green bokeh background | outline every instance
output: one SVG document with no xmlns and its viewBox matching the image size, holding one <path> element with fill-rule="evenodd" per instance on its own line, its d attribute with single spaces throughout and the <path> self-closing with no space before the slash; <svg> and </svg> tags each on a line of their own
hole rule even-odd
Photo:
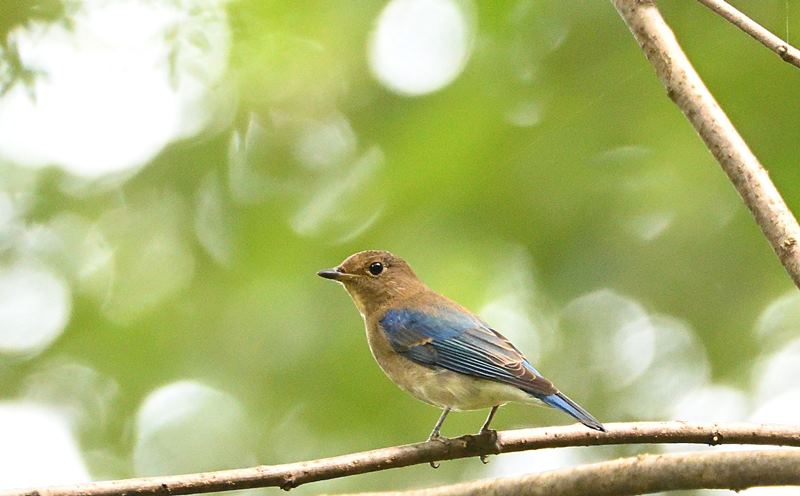
<svg viewBox="0 0 800 496">
<path fill-rule="evenodd" d="M 795 290 L 732 186 L 664 91 L 610 2 L 506 1 L 472 3 L 476 29 L 473 52 L 461 76 L 440 91 L 415 98 L 391 93 L 371 76 L 366 57 L 368 39 L 384 2 L 245 1 L 226 6 L 233 42 L 224 90 L 236 96 L 233 117 L 191 138 L 171 144 L 139 172 L 111 189 L 89 182 L 77 195 L 63 185 L 80 181 L 54 167 L 38 170 L 0 161 L 1 190 L 32 198 L 21 219 L 28 228 L 57 225 L 68 214 L 81 217 L 76 231 L 99 229 L 117 258 L 112 281 L 73 287 L 71 317 L 61 337 L 39 355 L 0 355 L 0 398 L 13 402 L 28 396 L 32 379 L 56 364 L 79 363 L 115 386 L 102 400 L 108 416 L 75 431 L 93 478 L 134 476 L 131 459 L 137 436 L 135 414 L 152 390 L 175 381 L 192 379 L 230 395 L 248 420 L 236 429 L 253 463 L 275 464 L 423 440 L 439 413 L 395 389 L 372 361 L 358 314 L 341 288 L 314 276 L 357 250 L 388 249 L 406 258 L 429 285 L 477 312 L 510 290 L 526 290 L 512 305 L 552 332 L 556 345 L 519 344 L 554 381 L 603 421 L 666 419 L 627 416 L 614 406 L 631 390 L 591 384 L 604 373 L 602 362 L 584 363 L 592 339 L 564 331 L 560 312 L 580 296 L 605 289 L 640 303 L 647 311 L 684 321 L 708 356 L 710 383 L 733 387 L 754 398 L 754 362 L 771 347 L 754 332 L 759 316 L 773 301 Z M 658 2 L 689 57 L 794 210 L 800 209 L 798 71 L 697 3 L 675 0 Z M 274 125 L 276 114 L 307 120 L 345 119 L 357 140 L 355 152 L 332 169 L 305 168 L 290 152 L 295 128 Z M 421 487 L 491 475 L 477 460 L 446 462 L 439 471 L 415 467 L 302 487 L 300 494 Z M 245 136 L 255 120 L 265 129 L 264 150 L 247 157 L 248 166 L 264 179 L 262 195 L 243 203 L 230 190 L 232 138 Z M 736 4 L 779 34 L 800 32 L 800 3 L 764 0 Z M 64 275 L 85 246 L 66 242 L 42 251 L 3 244 L 0 260 L 8 266 L 20 256 L 33 257 Z M 309 203 L 342 185 L 363 156 L 375 163 L 356 184 L 329 204 L 321 221 L 300 233 L 295 224 Z M 570 422 L 556 412 L 511 405 L 500 412 L 494 427 L 509 428 Z M 213 199 L 212 213 L 224 240 L 224 256 L 215 258 L 198 239 L 196 225 L 203 198 Z M 152 274 L 136 265 L 158 235 L 186 248 Z M 453 435 L 477 430 L 485 412 L 451 415 L 443 433 Z M 536 124 L 522 127 L 508 123 L 508 112 L 528 102 L 541 114 Z M 601 459 L 633 452 L 621 447 L 592 451 L 586 459 Z M 225 465 L 209 448 L 202 469 Z M 201 415 L 188 430 L 203 440 L 205 427 Z M 159 293 L 158 275 L 181 281 Z M 85 410 L 93 391 L 69 400 Z M 133 307 L 114 315 L 120 298 Z M 24 10 L 12 1 L 1 8 Z M 49 402 L 66 401 L 55 392 Z"/>
</svg>

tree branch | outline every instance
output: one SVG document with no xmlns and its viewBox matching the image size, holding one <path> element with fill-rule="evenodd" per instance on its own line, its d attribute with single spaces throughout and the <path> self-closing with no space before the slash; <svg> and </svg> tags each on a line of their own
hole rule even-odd
<svg viewBox="0 0 800 496">
<path fill-rule="evenodd" d="M 765 28 L 734 7 L 723 0 L 697 0 L 701 3 L 746 33 L 778 55 L 783 60 L 799 68 L 800 68 L 800 51 Z"/>
<path fill-rule="evenodd" d="M 558 496 L 590 494 L 594 496 L 629 496 L 663 491 L 699 489 L 703 488 L 740 490 L 756 486 L 800 485 L 800 452 L 793 450 L 771 450 L 763 451 L 706 452 L 657 455 L 645 455 L 524 476 L 482 480 L 429 489 L 395 492 L 361 493 L 352 496 L 502 496 L 524 494 L 528 496 Z"/>
<path fill-rule="evenodd" d="M 201 473 L 86 483 L 82 484 L 4 491 L 0 491 L 0 496 L 90 496 L 175 495 L 273 486 L 289 489 L 307 483 L 443 460 L 448 460 L 471 457 L 483 454 L 496 454 L 556 447 L 654 443 L 739 444 L 776 445 L 800 447 L 800 426 L 765 425 L 745 423 L 729 423 L 723 424 L 674 422 L 606 423 L 607 433 L 589 430 L 580 425 L 491 432 L 478 436 L 466 436 L 387 448 L 303 462 Z"/>
<path fill-rule="evenodd" d="M 745 203 L 751 211 L 757 223 L 796 286 L 800 287 L 800 227 L 766 172 L 715 100 L 687 58 L 658 10 L 654 0 L 611 0 L 629 28 L 666 89 L 669 96 L 687 117 L 736 188 Z"/>
</svg>

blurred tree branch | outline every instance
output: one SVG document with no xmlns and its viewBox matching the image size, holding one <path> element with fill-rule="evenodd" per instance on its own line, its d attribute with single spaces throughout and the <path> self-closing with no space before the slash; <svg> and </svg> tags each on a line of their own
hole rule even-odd
<svg viewBox="0 0 800 496">
<path fill-rule="evenodd" d="M 465 496 L 482 495 L 499 496 L 524 494 L 530 496 L 590 495 L 595 496 L 629 496 L 664 491 L 701 489 L 706 488 L 740 490 L 757 486 L 800 485 L 800 452 L 793 450 L 762 450 L 760 451 L 705 452 L 653 455 L 645 455 L 522 476 L 481 480 L 435 488 L 396 492 L 357 493 L 348 496 Z"/>
<path fill-rule="evenodd" d="M 667 90 L 668 95 L 687 117 L 736 188 L 781 262 L 793 280 L 796 286 L 800 287 L 800 227 L 767 173 L 716 101 L 692 66 L 658 9 L 654 0 L 612 0 L 613 4 L 627 25 Z"/>
<path fill-rule="evenodd" d="M 443 460 L 450 460 L 477 456 L 483 454 L 496 454 L 557 447 L 657 443 L 737 444 L 772 445 L 800 447 L 800 427 L 741 423 L 692 423 L 673 422 L 614 423 L 606 424 L 608 433 L 593 432 L 580 425 L 493 432 L 478 436 L 465 436 L 387 448 L 303 462 L 201 473 L 97 482 L 53 487 L 0 491 L 0 496 L 87 496 L 174 495 L 244 489 L 258 487 L 278 487 L 289 489 L 307 483 Z"/>
<path fill-rule="evenodd" d="M 697 0 L 701 3 L 752 37 L 774 52 L 785 61 L 799 68 L 800 68 L 800 51 L 768 30 L 728 3 L 723 0 Z"/>
</svg>

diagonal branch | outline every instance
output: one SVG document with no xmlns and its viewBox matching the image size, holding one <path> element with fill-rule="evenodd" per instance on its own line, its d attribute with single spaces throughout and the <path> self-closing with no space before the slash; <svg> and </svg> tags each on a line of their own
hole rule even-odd
<svg viewBox="0 0 800 496">
<path fill-rule="evenodd" d="M 800 426 L 767 425 L 744 423 L 692 423 L 673 422 L 613 423 L 605 425 L 609 432 L 603 433 L 589 430 L 580 425 L 493 432 L 478 436 L 466 436 L 387 448 L 303 462 L 201 473 L 97 482 L 53 487 L 0 491 L 0 496 L 90 496 L 175 495 L 273 486 L 288 489 L 307 483 L 443 460 L 472 457 L 483 454 L 496 454 L 556 447 L 654 443 L 691 443 L 712 445 L 733 444 L 776 445 L 800 447 Z"/>
<path fill-rule="evenodd" d="M 781 57 L 783 60 L 799 68 L 800 68 L 800 51 L 750 18 L 745 14 L 723 0 L 697 0 L 701 3 L 743 31 Z"/>
<path fill-rule="evenodd" d="M 800 227 L 767 173 L 718 104 L 690 63 L 659 11 L 654 0 L 611 0 L 632 33 L 666 89 L 669 96 L 686 116 L 736 188 L 781 262 L 796 286 L 800 287 Z"/>
<path fill-rule="evenodd" d="M 608 496 L 628 496 L 665 491 L 701 489 L 731 489 L 735 491 L 758 486 L 800 485 L 800 451 L 794 450 L 704 452 L 657 455 L 645 455 L 516 477 L 481 480 L 436 488 L 397 492 L 353 494 L 349 496 L 464 496 L 483 495 L 500 496 L 524 494 L 528 496 L 554 496 L 577 495 Z"/>
</svg>

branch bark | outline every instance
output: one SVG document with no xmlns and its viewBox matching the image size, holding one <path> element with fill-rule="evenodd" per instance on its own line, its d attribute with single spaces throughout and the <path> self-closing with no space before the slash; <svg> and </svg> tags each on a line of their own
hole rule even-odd
<svg viewBox="0 0 800 496">
<path fill-rule="evenodd" d="M 0 496 L 92 496 L 175 495 L 276 486 L 287 490 L 305 483 L 332 479 L 435 461 L 556 447 L 654 443 L 692 443 L 712 445 L 733 444 L 776 445 L 800 447 L 800 426 L 765 425 L 745 423 L 729 423 L 723 424 L 674 422 L 606 423 L 607 433 L 589 430 L 580 425 L 491 432 L 477 436 L 467 436 L 386 448 L 316 460 L 281 465 L 265 466 L 191 474 L 97 482 L 41 488 L 0 491 Z"/>
<path fill-rule="evenodd" d="M 800 485 L 800 451 L 772 450 L 768 451 L 748 451 L 645 455 L 524 476 L 482 480 L 429 489 L 395 492 L 361 493 L 352 496 L 504 496 L 524 494 L 528 496 L 560 496 L 575 495 L 612 496 L 629 496 L 664 491 L 699 489 L 703 488 L 740 490 L 757 486 Z"/>
<path fill-rule="evenodd" d="M 694 69 L 658 10 L 654 0 L 612 0 L 613 4 L 629 28 L 666 89 L 668 95 L 687 117 L 736 188 L 781 262 L 796 285 L 800 289 L 800 227 L 763 167 L 718 104 Z"/>
<path fill-rule="evenodd" d="M 745 14 L 723 0 L 697 0 L 701 3 L 746 33 L 778 55 L 780 58 L 796 67 L 800 68 L 800 51 L 756 22 Z"/>
</svg>

